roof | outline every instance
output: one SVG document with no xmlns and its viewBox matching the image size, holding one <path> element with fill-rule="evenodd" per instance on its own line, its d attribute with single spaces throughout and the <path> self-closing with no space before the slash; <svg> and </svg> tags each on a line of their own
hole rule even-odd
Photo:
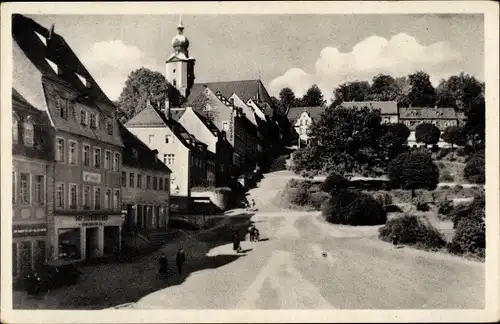
<svg viewBox="0 0 500 324">
<path fill-rule="evenodd" d="M 294 122 L 300 117 L 303 112 L 307 112 L 312 120 L 317 118 L 325 111 L 326 107 L 318 106 L 316 107 L 296 107 L 290 108 L 288 112 L 287 117 L 290 122 Z"/>
<path fill-rule="evenodd" d="M 208 129 L 212 132 L 213 135 L 217 136 L 221 135 L 221 132 L 217 127 L 212 121 L 194 110 L 193 111 L 193 112 L 207 128 Z"/>
<path fill-rule="evenodd" d="M 454 108 L 450 107 L 442 107 L 436 108 L 438 107 L 433 108 L 427 107 L 400 107 L 399 110 L 399 118 L 402 119 L 458 119 L 457 113 L 456 113 Z"/>
<path fill-rule="evenodd" d="M 49 30 L 29 18 L 19 14 L 14 14 L 12 17 L 12 32 L 14 43 L 16 43 L 35 68 L 43 75 L 68 84 L 80 92 L 95 98 L 112 104 L 108 97 L 104 93 L 78 58 L 71 48 L 62 37 L 54 32 L 50 33 Z M 54 71 L 46 60 L 46 58 L 62 68 L 62 73 L 60 76 Z M 90 88 L 83 84 L 77 74 L 89 81 L 91 85 Z M 45 38 L 46 46 L 40 37 Z"/>
<path fill-rule="evenodd" d="M 258 98 L 262 101 L 271 103 L 271 99 L 267 91 L 260 80 L 238 80 L 236 81 L 208 82 L 194 84 L 190 92 L 190 95 L 187 102 L 191 105 L 191 101 L 195 99 L 198 95 L 204 91 L 205 86 L 210 88 L 215 94 L 218 90 L 224 97 L 229 98 L 235 93 L 245 102 L 246 102 L 250 99 L 256 100 Z"/>
<path fill-rule="evenodd" d="M 398 111 L 397 102 L 395 101 L 357 101 L 359 102 L 353 101 L 345 101 L 339 105 L 346 108 L 351 108 L 356 107 L 360 108 L 367 107 L 373 109 L 380 109 L 382 115 L 397 115 Z"/>
<path fill-rule="evenodd" d="M 171 116 L 175 121 L 179 121 L 180 117 L 181 118 L 185 111 L 185 108 L 170 108 L 170 112 Z"/>
<path fill-rule="evenodd" d="M 123 150 L 122 159 L 123 164 L 129 166 L 144 169 L 162 171 L 167 173 L 171 173 L 171 171 L 164 163 L 160 161 L 152 150 L 124 126 L 119 122 L 119 129 L 123 142 L 125 146 Z"/>
<path fill-rule="evenodd" d="M 18 122 L 18 142 L 12 144 L 12 154 L 24 156 L 31 158 L 39 159 L 47 161 L 53 161 L 54 154 L 53 149 L 53 130 L 47 113 L 37 109 L 30 104 L 14 87 L 12 90 L 12 111 Z M 34 137 L 33 135 L 34 144 L 31 148 L 24 145 L 23 123 L 27 120 L 31 120 L 33 125 Z"/>
<path fill-rule="evenodd" d="M 186 147 L 192 150 L 200 151 L 199 145 L 207 146 L 206 144 L 198 140 L 191 134 L 177 121 L 172 118 L 168 119 L 164 114 L 153 107 L 148 100 L 146 107 L 136 115 L 129 120 L 124 126 L 127 128 L 142 127 L 168 127 L 181 142 Z M 190 139 L 194 140 L 194 145 L 190 145 Z"/>
</svg>

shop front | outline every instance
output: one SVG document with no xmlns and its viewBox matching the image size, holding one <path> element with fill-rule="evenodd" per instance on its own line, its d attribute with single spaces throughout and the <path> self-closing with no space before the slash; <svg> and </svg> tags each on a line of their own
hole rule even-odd
<svg viewBox="0 0 500 324">
<path fill-rule="evenodd" d="M 45 223 L 38 223 L 36 224 L 14 224 L 13 227 L 12 254 L 12 259 L 13 279 L 15 280 L 25 273 L 30 272 L 38 266 L 46 262 L 46 240 L 47 228 Z"/>
<path fill-rule="evenodd" d="M 98 258 L 111 254 L 121 249 L 121 229 L 124 217 L 118 213 L 116 214 L 82 215 L 68 216 L 55 216 L 55 223 L 56 230 L 55 241 L 53 247 L 56 249 L 55 254 L 58 259 L 70 261 L 75 260 L 86 260 Z"/>
</svg>

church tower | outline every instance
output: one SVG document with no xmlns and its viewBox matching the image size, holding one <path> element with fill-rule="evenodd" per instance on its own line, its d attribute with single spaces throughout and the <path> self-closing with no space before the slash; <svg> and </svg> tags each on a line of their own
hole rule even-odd
<svg viewBox="0 0 500 324">
<path fill-rule="evenodd" d="M 166 61 L 166 80 L 179 91 L 181 95 L 187 98 L 194 83 L 195 76 L 194 75 L 194 71 L 195 59 L 189 56 L 189 40 L 183 35 L 184 27 L 181 19 L 177 28 L 177 35 L 172 40 L 172 44 L 174 51 Z"/>
</svg>

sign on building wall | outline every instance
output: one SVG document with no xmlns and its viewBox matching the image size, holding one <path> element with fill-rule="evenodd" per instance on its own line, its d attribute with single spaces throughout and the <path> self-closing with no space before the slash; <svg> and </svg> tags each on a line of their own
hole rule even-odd
<svg viewBox="0 0 500 324">
<path fill-rule="evenodd" d="M 95 173 L 83 171 L 83 181 L 86 182 L 101 184 L 101 174 L 99 173 Z"/>
<path fill-rule="evenodd" d="M 37 236 L 41 236 L 46 235 L 47 229 L 45 224 L 23 224 L 21 225 L 13 225 L 13 237 L 18 237 Z"/>
</svg>

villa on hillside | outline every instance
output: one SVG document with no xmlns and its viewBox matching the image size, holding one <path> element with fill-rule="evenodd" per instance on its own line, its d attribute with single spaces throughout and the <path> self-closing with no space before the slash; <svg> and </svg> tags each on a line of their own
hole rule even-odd
<svg viewBox="0 0 500 324">
<path fill-rule="evenodd" d="M 309 142 L 309 137 L 310 129 L 314 120 L 316 119 L 325 111 L 326 107 L 317 106 L 319 107 L 293 107 L 288 110 L 287 117 L 291 125 L 297 134 L 299 140 L 298 143 L 300 149 L 301 143 L 305 143 L 307 145 Z"/>
</svg>

